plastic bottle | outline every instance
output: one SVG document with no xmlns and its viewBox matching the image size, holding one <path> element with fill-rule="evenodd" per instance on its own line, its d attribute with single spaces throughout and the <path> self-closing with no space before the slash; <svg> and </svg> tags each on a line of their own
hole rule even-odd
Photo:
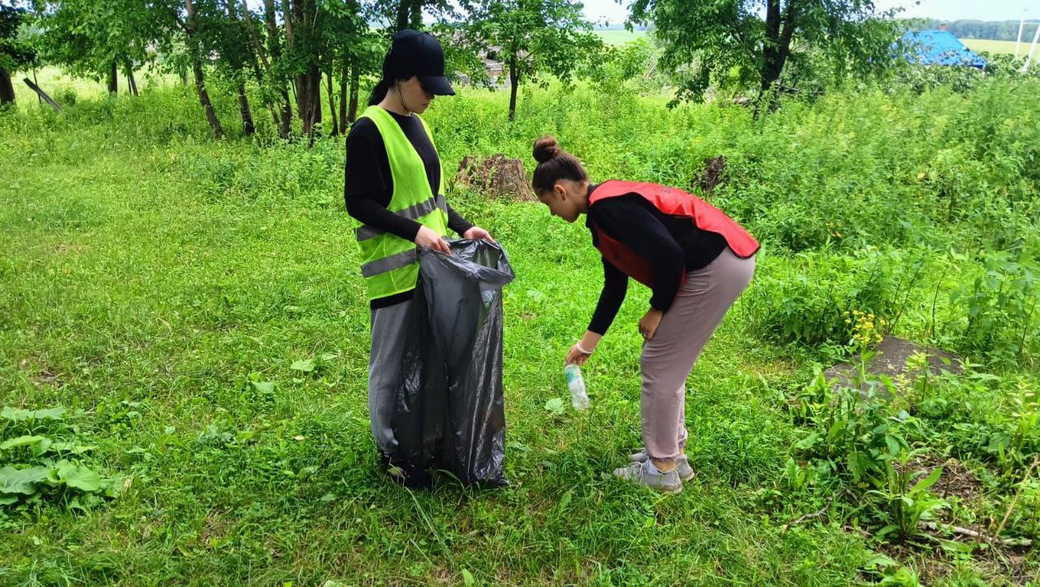
<svg viewBox="0 0 1040 587">
<path fill-rule="evenodd" d="M 571 396 L 572 407 L 577 410 L 584 410 L 588 409 L 590 405 L 590 401 L 587 395 L 584 381 L 579 366 L 575 364 L 569 364 L 565 366 L 564 373 L 565 377 Z"/>
</svg>

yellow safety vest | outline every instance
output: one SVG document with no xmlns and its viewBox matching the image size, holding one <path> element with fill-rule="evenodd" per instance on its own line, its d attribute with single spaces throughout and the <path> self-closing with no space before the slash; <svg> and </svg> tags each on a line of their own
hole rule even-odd
<svg viewBox="0 0 1040 587">
<path fill-rule="evenodd" d="M 394 213 L 414 220 L 443 236 L 447 231 L 447 219 L 446 204 L 442 195 L 443 168 L 436 195 L 432 192 L 423 161 L 391 114 L 379 106 L 370 106 L 361 114 L 374 122 L 382 138 L 387 153 L 393 184 L 393 192 L 387 208 Z M 355 230 L 361 253 L 361 271 L 367 285 L 369 300 L 385 297 L 415 289 L 418 277 L 418 249 L 415 243 L 368 225 L 363 225 Z M 433 144 L 432 133 L 424 121 L 414 114 L 419 119 Z"/>
</svg>

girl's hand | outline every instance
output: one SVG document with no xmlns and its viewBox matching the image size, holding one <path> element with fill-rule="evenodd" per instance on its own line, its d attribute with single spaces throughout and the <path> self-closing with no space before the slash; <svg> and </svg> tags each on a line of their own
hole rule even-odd
<svg viewBox="0 0 1040 587">
<path fill-rule="evenodd" d="M 474 226 L 463 232 L 463 238 L 473 240 L 480 240 L 482 239 L 493 243 L 496 242 L 488 231 L 478 226 Z"/>
<path fill-rule="evenodd" d="M 450 254 L 450 250 L 447 243 L 441 236 L 431 229 L 425 226 L 421 226 L 415 238 L 414 242 L 421 247 L 438 251 L 443 253 Z"/>
<path fill-rule="evenodd" d="M 575 364 L 580 366 L 585 363 L 595 350 L 602 336 L 596 332 L 586 331 L 581 340 L 571 347 L 568 352 L 565 360 L 565 364 Z"/>
<path fill-rule="evenodd" d="M 660 324 L 663 314 L 660 310 L 651 309 L 639 320 L 639 330 L 645 341 L 651 340 Z"/>
<path fill-rule="evenodd" d="M 570 348 L 565 360 L 565 364 L 574 364 L 582 367 L 591 355 L 591 352 L 586 353 L 579 349 L 579 345 L 577 344 Z"/>
</svg>

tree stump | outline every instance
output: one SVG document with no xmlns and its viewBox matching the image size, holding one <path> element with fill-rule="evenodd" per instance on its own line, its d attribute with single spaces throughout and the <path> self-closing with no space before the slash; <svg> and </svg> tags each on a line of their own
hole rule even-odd
<svg viewBox="0 0 1040 587">
<path fill-rule="evenodd" d="M 713 190 L 722 180 L 726 165 L 726 158 L 722 155 L 715 157 L 705 158 L 704 163 L 705 167 L 701 174 L 695 180 L 695 188 L 699 188 L 701 193 L 705 194 Z"/>
<path fill-rule="evenodd" d="M 464 157 L 454 178 L 455 185 L 464 189 L 475 190 L 485 196 L 514 201 L 537 201 L 522 162 L 518 159 L 511 159 L 502 154 L 497 154 L 482 159 L 472 155 Z"/>
</svg>

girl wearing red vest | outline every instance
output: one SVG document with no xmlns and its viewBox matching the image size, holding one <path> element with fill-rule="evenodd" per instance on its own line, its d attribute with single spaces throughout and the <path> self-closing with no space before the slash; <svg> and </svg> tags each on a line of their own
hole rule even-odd
<svg viewBox="0 0 1040 587">
<path fill-rule="evenodd" d="M 549 207 L 551 214 L 573 223 L 583 213 L 595 247 L 601 252 L 604 271 L 604 286 L 587 332 L 567 353 L 566 362 L 581 365 L 588 359 L 611 324 L 624 299 L 629 276 L 653 289 L 650 307 L 637 326 L 644 339 L 641 361 L 642 378 L 641 414 L 644 449 L 632 455 L 630 465 L 614 471 L 617 476 L 668 493 L 681 492 L 683 482 L 695 476 L 684 453 L 687 432 L 684 425 L 685 382 L 697 358 L 732 303 L 748 285 L 753 275 L 758 243 L 744 228 L 708 203 L 684 191 L 655 184 L 613 180 L 591 185 L 583 167 L 573 155 L 561 150 L 554 137 L 543 137 L 534 143 L 534 157 L 538 162 L 532 185 L 541 202 Z"/>
</svg>

